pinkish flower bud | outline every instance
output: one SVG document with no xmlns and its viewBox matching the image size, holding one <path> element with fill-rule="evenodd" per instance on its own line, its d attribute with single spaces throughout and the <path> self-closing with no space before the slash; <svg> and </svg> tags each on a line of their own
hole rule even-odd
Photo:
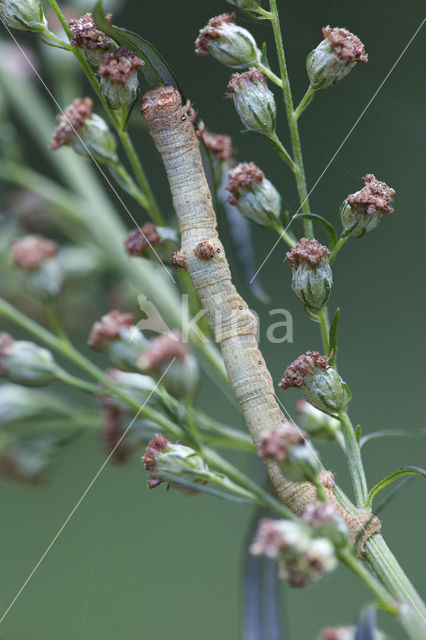
<svg viewBox="0 0 426 640">
<path fill-rule="evenodd" d="M 323 28 L 323 34 L 324 40 L 308 55 L 306 64 L 308 74 L 312 88 L 316 90 L 326 88 L 333 85 L 346 76 L 357 62 L 367 62 L 368 58 L 363 45 L 359 38 L 345 29 L 339 28 L 332 28 L 328 26 Z"/>
<path fill-rule="evenodd" d="M 144 66 L 145 62 L 138 57 L 134 52 L 126 48 L 118 48 L 113 52 L 104 54 L 97 73 L 101 76 L 100 87 L 101 93 L 112 109 L 117 109 L 124 108 L 133 104 L 137 96 L 138 85 L 137 70 Z"/>
<path fill-rule="evenodd" d="M 233 69 L 244 69 L 256 63 L 260 58 L 261 54 L 251 33 L 247 30 L 234 24 L 234 14 L 223 14 L 209 20 L 207 26 L 200 30 L 199 35 L 195 43 L 196 48 L 195 51 L 198 56 L 206 56 L 211 55 L 223 64 Z"/>
<path fill-rule="evenodd" d="M 6 333 L 0 333 L 0 376 L 6 377 L 9 381 L 26 386 L 34 387 L 47 385 L 55 379 L 57 370 L 57 366 L 51 354 L 48 350 L 28 341 L 15 341 L 12 336 Z"/>
<path fill-rule="evenodd" d="M 55 150 L 65 145 L 69 145 L 80 155 L 91 158 L 100 163 L 110 163 L 116 161 L 116 141 L 107 124 L 100 116 L 92 113 L 93 101 L 89 98 L 77 98 L 65 111 L 57 116 L 59 123 L 50 141 L 49 148 Z"/>
<path fill-rule="evenodd" d="M 351 395 L 347 386 L 334 368 L 328 365 L 329 358 L 318 353 L 309 351 L 299 357 L 288 367 L 279 383 L 280 387 L 285 390 L 291 387 L 297 387 L 301 389 L 306 400 L 323 412 L 334 415 L 344 410 L 350 399 Z"/>
<path fill-rule="evenodd" d="M 330 255 L 330 251 L 315 240 L 309 240 L 303 237 L 297 244 L 294 249 L 286 254 L 286 259 L 289 263 L 292 270 L 292 290 L 305 306 L 315 311 L 322 309 L 326 304 L 330 296 L 333 281 L 331 269 L 328 260 Z"/>
<path fill-rule="evenodd" d="M 272 228 L 276 228 L 279 221 L 281 210 L 281 198 L 279 193 L 268 179 L 266 179 L 263 173 L 253 162 L 249 163 L 241 163 L 229 172 L 229 180 L 225 188 L 232 194 L 228 200 L 232 205 L 237 207 L 241 214 L 263 226 Z"/>
<path fill-rule="evenodd" d="M 271 138 L 275 134 L 276 118 L 276 107 L 274 95 L 267 87 L 266 79 L 262 71 L 258 69 L 253 68 L 246 72 L 241 74 L 233 74 L 228 85 L 228 95 L 234 100 L 234 105 L 241 120 L 246 129 L 252 131 L 261 133 Z"/>
<path fill-rule="evenodd" d="M 386 183 L 377 180 L 373 174 L 367 174 L 364 178 L 364 187 L 359 191 L 347 196 L 341 207 L 340 212 L 344 236 L 350 235 L 354 237 L 361 237 L 367 232 L 375 228 L 379 222 L 383 217 L 391 214 L 394 210 L 392 206 L 392 199 L 395 194 L 395 190 L 387 186 Z"/>
<path fill-rule="evenodd" d="M 213 133 L 206 130 L 203 125 L 200 136 L 203 140 L 210 155 L 215 159 L 221 162 L 225 162 L 229 160 L 233 154 L 232 141 L 231 137 L 227 135 Z"/>
<path fill-rule="evenodd" d="M 11 28 L 33 32 L 42 32 L 47 29 L 47 23 L 40 0 L 0 0 L 0 18 L 7 26 Z"/>
<path fill-rule="evenodd" d="M 16 241 L 12 246 L 11 253 L 11 257 L 13 265 L 18 268 L 23 281 L 24 285 L 32 295 L 43 299 L 58 295 L 62 285 L 63 276 L 61 266 L 56 256 L 58 251 L 58 245 L 44 237 L 39 235 L 30 235 Z"/>
<path fill-rule="evenodd" d="M 330 540 L 336 545 L 341 546 L 347 545 L 349 541 L 349 533 L 345 521 L 334 505 L 329 502 L 319 502 L 306 505 L 302 520 L 311 527 L 316 530 L 317 534 Z"/>
<path fill-rule="evenodd" d="M 114 310 L 103 316 L 100 321 L 94 324 L 90 334 L 88 344 L 94 350 L 106 352 L 111 361 L 115 366 L 125 370 L 138 371 L 138 360 L 141 353 L 149 343 L 142 333 L 133 323 L 133 315 L 129 313 L 124 313 Z"/>
<path fill-rule="evenodd" d="M 355 640 L 355 629 L 352 627 L 335 627 L 331 628 L 323 629 L 320 635 L 317 640 Z"/>
<path fill-rule="evenodd" d="M 104 33 L 96 27 L 92 14 L 90 12 L 78 19 L 73 19 L 69 21 L 69 26 L 72 36 L 71 45 L 82 48 L 90 64 L 97 67 L 99 64 L 103 55 L 108 51 L 112 50 L 114 46 L 113 41 Z M 108 14 L 106 19 L 110 20 L 112 16 Z"/>
<path fill-rule="evenodd" d="M 264 431 L 261 435 L 259 451 L 259 456 L 263 459 L 272 459 L 276 461 L 282 469 L 284 474 L 290 479 L 294 481 L 301 481 L 308 480 L 316 482 L 318 474 L 322 471 L 317 452 L 306 438 L 306 434 L 295 425 L 289 422 L 284 422 L 278 428 Z"/>
<path fill-rule="evenodd" d="M 202 458 L 191 448 L 178 444 L 173 444 L 161 435 L 157 434 L 150 442 L 143 457 L 143 463 L 148 476 L 148 488 L 154 488 L 163 482 L 172 483 L 183 485 L 205 484 L 211 479 L 212 475 L 208 467 Z"/>
<path fill-rule="evenodd" d="M 149 222 L 130 232 L 124 243 L 128 255 L 135 257 L 143 257 L 155 260 L 161 259 L 169 262 L 171 254 L 178 244 L 178 234 L 174 229 L 165 227 L 159 227 Z"/>
</svg>

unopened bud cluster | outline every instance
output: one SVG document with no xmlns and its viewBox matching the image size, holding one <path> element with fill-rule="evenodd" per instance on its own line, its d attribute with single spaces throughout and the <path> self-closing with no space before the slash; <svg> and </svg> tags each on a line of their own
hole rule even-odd
<svg viewBox="0 0 426 640">
<path fill-rule="evenodd" d="M 253 162 L 240 164 L 229 172 L 229 180 L 225 188 L 232 194 L 227 200 L 233 205 L 237 207 L 241 214 L 263 226 L 276 228 L 281 214 L 281 196 L 270 181 L 265 178 L 264 174 Z"/>
<path fill-rule="evenodd" d="M 292 270 L 292 289 L 298 298 L 310 309 L 317 311 L 321 309 L 326 305 L 330 295 L 333 282 L 331 269 L 328 259 L 330 255 L 330 251 L 315 240 L 309 240 L 303 237 L 297 244 L 294 249 L 286 254 L 286 258 Z"/>
<path fill-rule="evenodd" d="M 367 232 L 373 230 L 378 224 L 383 217 L 391 214 L 394 210 L 392 206 L 392 201 L 395 194 L 395 190 L 375 178 L 374 174 L 367 174 L 364 178 L 364 187 L 359 191 L 349 195 L 343 203 L 340 210 L 340 214 L 343 228 L 343 235 L 350 235 L 354 237 L 361 237 Z"/>
<path fill-rule="evenodd" d="M 261 70 L 253 68 L 248 71 L 241 74 L 236 73 L 232 75 L 227 87 L 228 91 L 228 96 L 233 99 L 234 105 L 241 120 L 246 129 L 252 131 L 260 133 L 269 137 L 273 137 L 275 133 L 276 121 L 276 105 L 273 93 L 268 89 L 265 76 Z"/>
<path fill-rule="evenodd" d="M 210 478 L 210 471 L 207 465 L 201 457 L 192 448 L 179 444 L 173 444 L 161 435 L 156 435 L 149 444 L 143 457 L 143 463 L 148 476 L 148 488 L 156 488 L 161 482 L 172 483 L 183 485 L 206 484 Z"/>
<path fill-rule="evenodd" d="M 14 340 L 12 336 L 6 333 L 0 333 L 0 376 L 6 377 L 9 381 L 26 386 L 43 386 L 48 384 L 56 378 L 57 366 L 50 352 L 30 341 Z"/>
<path fill-rule="evenodd" d="M 164 261 L 168 261 L 172 252 L 177 248 L 179 239 L 177 233 L 174 229 L 166 227 L 160 227 L 149 222 L 130 232 L 124 243 L 127 254 L 133 257 L 143 257 L 158 261 L 159 258 Z"/>
<path fill-rule="evenodd" d="M 250 551 L 253 555 L 264 556 L 277 560 L 279 569 L 280 577 L 288 582 L 291 586 L 301 588 L 320 581 L 325 575 L 335 569 L 337 565 L 337 561 L 332 543 L 328 539 L 320 537 L 312 537 L 308 528 L 298 523 L 286 520 L 263 519 L 260 523 L 255 537 L 250 547 Z"/>
<path fill-rule="evenodd" d="M 58 295 L 61 289 L 63 276 L 61 267 L 57 258 L 58 246 L 55 242 L 36 234 L 23 237 L 12 244 L 11 253 L 12 264 L 17 268 L 28 291 L 32 294 L 43 299 Z"/>
<path fill-rule="evenodd" d="M 317 452 L 315 450 L 307 439 L 306 434 L 295 425 L 289 422 L 283 422 L 280 426 L 275 429 L 266 430 L 261 435 L 259 450 L 259 456 L 263 459 L 271 459 L 277 462 L 286 476 L 293 481 L 303 481 L 308 480 L 316 483 L 318 474 L 321 472 L 321 466 Z"/>
<path fill-rule="evenodd" d="M 339 513 L 334 505 L 329 502 L 318 502 L 309 504 L 306 507 L 302 517 L 303 521 L 315 530 L 317 535 L 325 537 L 332 541 L 334 545 L 341 547 L 349 544 L 349 531 L 343 518 Z"/>
<path fill-rule="evenodd" d="M 320 89 L 324 89 L 333 85 L 347 75 L 357 62 L 367 62 L 368 58 L 363 45 L 359 38 L 345 29 L 341 28 L 332 28 L 328 26 L 322 29 L 324 40 L 307 56 L 307 70 L 312 88 L 316 90 Z"/>
<path fill-rule="evenodd" d="M 138 84 L 137 70 L 141 68 L 145 63 L 133 52 L 125 48 L 118 48 L 113 52 L 104 54 L 97 73 L 101 76 L 100 85 L 100 90 L 102 95 L 107 101 L 109 105 L 112 109 L 117 109 L 124 108 L 133 104 L 137 96 Z"/>
<path fill-rule="evenodd" d="M 101 117 L 96 114 L 92 113 L 93 101 L 89 98 L 77 98 L 65 111 L 57 116 L 59 124 L 54 133 L 49 145 L 51 150 L 55 150 L 65 145 L 69 145 L 79 154 L 85 157 L 89 157 L 100 163 L 109 163 L 117 161 L 116 150 L 116 141 L 107 124 Z"/>
<path fill-rule="evenodd" d="M 111 51 L 114 47 L 114 41 L 96 27 L 92 14 L 90 12 L 77 19 L 73 19 L 69 21 L 69 26 L 72 36 L 71 45 L 82 49 L 90 64 L 97 67 L 107 51 Z M 108 14 L 106 19 L 110 20 L 112 16 Z"/>
<path fill-rule="evenodd" d="M 300 388 L 306 400 L 319 410 L 332 415 L 341 413 L 349 402 L 351 395 L 347 386 L 335 369 L 328 365 L 329 358 L 321 355 L 317 352 L 308 351 L 296 359 L 287 369 L 279 384 L 283 390 L 293 387 Z"/>
<path fill-rule="evenodd" d="M 210 19 L 207 26 L 200 30 L 199 35 L 195 43 L 195 50 L 197 55 L 202 56 L 206 56 L 210 55 L 223 64 L 233 69 L 244 69 L 256 63 L 260 58 L 261 54 L 251 33 L 246 29 L 235 24 L 234 19 L 234 14 L 223 14 Z"/>
<path fill-rule="evenodd" d="M 40 0 L 0 0 L 0 17 L 8 27 L 15 29 L 24 30 L 37 33 L 42 32 L 47 29 L 47 22 L 43 12 L 42 4 Z"/>
<path fill-rule="evenodd" d="M 336 435 L 340 430 L 341 426 L 340 422 L 331 416 L 321 411 L 305 400 L 302 399 L 297 402 L 296 406 L 298 411 L 298 422 L 304 430 L 308 433 L 310 437 L 317 438 L 323 440 L 331 440 L 335 439 Z"/>
</svg>

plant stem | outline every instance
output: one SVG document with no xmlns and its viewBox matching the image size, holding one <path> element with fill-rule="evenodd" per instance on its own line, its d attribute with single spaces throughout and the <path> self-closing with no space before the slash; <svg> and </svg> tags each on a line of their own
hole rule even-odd
<svg viewBox="0 0 426 640">
<path fill-rule="evenodd" d="M 286 229 L 281 223 L 277 221 L 276 225 L 274 225 L 274 227 L 277 232 L 280 236 L 283 241 L 291 248 L 293 248 L 296 246 L 296 242 L 287 234 Z"/>
<path fill-rule="evenodd" d="M 58 367 L 56 374 L 57 379 L 65 383 L 75 387 L 90 394 L 94 395 L 99 393 L 99 387 L 83 380 L 70 374 L 61 368 Z"/>
<path fill-rule="evenodd" d="M 341 236 L 331 252 L 331 254 L 329 258 L 329 263 L 331 264 L 335 261 L 336 256 L 349 237 L 349 235 L 345 235 L 347 236 Z"/>
<path fill-rule="evenodd" d="M 364 508 L 368 497 L 368 488 L 361 457 L 361 453 L 359 444 L 356 438 L 352 424 L 347 414 L 343 411 L 338 417 L 342 425 L 345 442 L 345 448 L 349 469 L 351 476 L 358 508 Z"/>
<path fill-rule="evenodd" d="M 319 321 L 321 332 L 324 349 L 326 354 L 329 354 L 330 347 L 329 338 L 329 332 L 330 328 L 329 325 L 329 321 L 328 310 L 326 306 L 317 312 Z"/>
<path fill-rule="evenodd" d="M 297 121 L 299 118 L 310 103 L 315 93 L 315 91 L 310 85 L 298 106 L 297 107 L 294 112 L 294 116 Z"/>
<path fill-rule="evenodd" d="M 285 148 L 276 134 L 274 134 L 270 139 L 272 143 L 278 154 L 291 169 L 296 176 L 298 169 L 293 160 Z"/>
<path fill-rule="evenodd" d="M 281 88 L 283 87 L 283 84 L 281 80 L 276 74 L 271 71 L 271 69 L 260 62 L 257 62 L 256 65 L 264 74 L 266 76 L 275 84 Z"/>
<path fill-rule="evenodd" d="M 290 134 L 293 151 L 293 155 L 296 166 L 296 180 L 300 203 L 300 209 L 305 213 L 309 213 L 310 209 L 301 145 L 298 127 L 297 119 L 294 114 L 294 108 L 287 68 L 277 6 L 277 0 L 270 0 L 270 19 L 272 24 L 278 57 L 281 77 L 283 94 Z M 310 239 L 314 239 L 313 226 L 311 220 L 304 220 L 305 235 Z"/>
</svg>

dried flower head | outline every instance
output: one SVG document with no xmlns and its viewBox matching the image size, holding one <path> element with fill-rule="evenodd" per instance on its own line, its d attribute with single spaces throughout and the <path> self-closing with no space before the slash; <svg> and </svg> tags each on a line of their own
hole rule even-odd
<svg viewBox="0 0 426 640">
<path fill-rule="evenodd" d="M 30 235 L 16 241 L 12 246 L 11 251 L 11 255 L 13 264 L 18 267 L 25 270 L 36 270 L 48 259 L 56 255 L 58 251 L 58 245 L 54 242 L 40 235 Z"/>
<path fill-rule="evenodd" d="M 85 15 L 78 19 L 73 19 L 69 21 L 69 26 L 72 36 L 71 45 L 85 49 L 99 49 L 108 50 L 110 47 L 110 41 L 105 34 L 96 27 L 92 14 L 88 11 Z M 109 21 L 113 17 L 110 13 L 106 17 Z"/>
<path fill-rule="evenodd" d="M 347 201 L 352 208 L 356 208 L 362 210 L 365 215 L 372 215 L 378 211 L 385 215 L 391 214 L 394 210 L 392 206 L 392 200 L 396 190 L 388 186 L 385 182 L 378 181 L 373 174 L 368 174 L 363 177 L 364 183 L 364 187 L 359 191 L 347 196 Z"/>
<path fill-rule="evenodd" d="M 328 362 L 329 358 L 326 356 L 322 356 L 317 352 L 309 351 L 297 358 L 286 370 L 282 379 L 280 380 L 279 385 L 283 390 L 293 387 L 301 387 L 305 386 L 305 379 L 307 375 L 312 373 L 316 367 L 325 371 L 328 367 Z"/>
<path fill-rule="evenodd" d="M 127 253 L 132 256 L 141 256 L 145 250 L 153 246 L 161 244 L 161 239 L 156 227 L 153 223 L 146 223 L 141 227 L 133 230 L 126 239 L 124 243 Z"/>
<path fill-rule="evenodd" d="M 132 74 L 140 68 L 145 65 L 145 62 L 141 59 L 132 51 L 127 48 L 121 47 L 110 53 L 106 53 L 103 57 L 97 73 L 104 77 L 108 77 L 110 81 L 124 86 L 128 81 Z"/>
<path fill-rule="evenodd" d="M 122 327 L 130 327 L 133 323 L 133 315 L 130 313 L 123 313 L 117 310 L 113 310 L 101 318 L 101 320 L 95 323 L 90 333 L 88 343 L 91 348 L 95 350 L 102 350 L 108 341 L 116 339 L 120 337 L 120 331 Z"/>
<path fill-rule="evenodd" d="M 87 119 L 92 117 L 93 102 L 91 98 L 76 98 L 71 105 L 65 109 L 65 111 L 57 116 L 59 124 L 56 129 L 49 144 L 50 150 L 55 150 L 63 146 L 72 142 L 77 132 Z"/>
<path fill-rule="evenodd" d="M 211 133 L 205 129 L 202 122 L 201 127 L 201 136 L 205 144 L 208 151 L 213 157 L 225 162 L 230 159 L 233 153 L 231 137 L 226 135 Z"/>
<path fill-rule="evenodd" d="M 264 173 L 252 162 L 248 163 L 241 163 L 229 172 L 229 180 L 225 187 L 231 194 L 227 201 L 234 206 L 238 206 L 239 198 L 243 191 L 248 190 L 252 190 L 256 183 L 261 183 L 264 179 Z"/>
<path fill-rule="evenodd" d="M 364 46 L 360 39 L 346 29 L 342 28 L 333 28 L 327 26 L 322 29 L 323 37 L 330 42 L 335 54 L 338 59 L 347 63 L 360 62 L 368 62 L 368 55 L 365 51 Z"/>
<path fill-rule="evenodd" d="M 266 87 L 267 85 L 266 79 L 263 72 L 259 69 L 255 68 L 252 68 L 247 71 L 243 73 L 236 73 L 232 74 L 229 82 L 227 86 L 228 93 L 228 97 L 232 98 L 234 94 L 238 93 L 242 89 L 246 87 L 250 83 L 257 84 L 261 84 Z"/>
<path fill-rule="evenodd" d="M 200 30 L 199 35 L 195 43 L 195 51 L 198 56 L 206 56 L 210 55 L 210 47 L 211 41 L 220 37 L 221 30 L 223 30 L 224 25 L 234 24 L 235 20 L 235 14 L 233 13 L 229 14 L 225 13 L 218 16 L 211 18 L 206 26 Z"/>
<path fill-rule="evenodd" d="M 278 461 L 285 461 L 289 447 L 295 444 L 305 444 L 305 434 L 294 424 L 288 422 L 278 428 L 267 430 L 262 433 L 259 448 L 259 454 L 260 458 L 265 459 L 269 458 Z"/>
<path fill-rule="evenodd" d="M 286 254 L 286 259 L 293 269 L 303 263 L 308 264 L 315 269 L 319 264 L 330 256 L 330 251 L 316 240 L 309 240 L 306 238 L 301 238 L 293 250 Z"/>
<path fill-rule="evenodd" d="M 174 331 L 163 335 L 151 341 L 148 347 L 144 350 L 139 359 L 138 364 L 141 370 L 152 370 L 156 369 L 161 365 L 169 362 L 174 359 L 184 360 L 189 352 L 187 347 L 183 342 L 179 332 Z"/>
</svg>

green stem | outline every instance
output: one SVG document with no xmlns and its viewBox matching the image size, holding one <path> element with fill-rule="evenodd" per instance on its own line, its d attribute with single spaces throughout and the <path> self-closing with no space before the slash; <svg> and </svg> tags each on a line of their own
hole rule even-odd
<svg viewBox="0 0 426 640">
<path fill-rule="evenodd" d="M 329 336 L 329 332 L 330 328 L 329 321 L 328 311 L 327 307 L 323 307 L 317 314 L 318 316 L 321 332 L 322 339 L 324 348 L 326 354 L 329 354 L 330 349 Z"/>
<path fill-rule="evenodd" d="M 345 442 L 345 448 L 349 469 L 351 476 L 355 494 L 357 506 L 364 509 L 368 496 L 368 488 L 361 457 L 360 447 L 355 434 L 351 421 L 346 413 L 342 412 L 338 417 L 342 425 Z"/>
<path fill-rule="evenodd" d="M 275 84 L 281 88 L 282 88 L 283 85 L 281 79 L 266 66 L 260 62 L 257 62 L 256 65 L 264 74 L 267 77 Z"/>
<path fill-rule="evenodd" d="M 112 162 L 112 167 L 121 179 L 125 183 L 127 187 L 129 192 L 134 198 L 143 208 L 148 209 L 149 205 L 148 199 L 146 197 L 139 189 L 125 168 L 120 161 Z"/>
<path fill-rule="evenodd" d="M 315 93 L 315 91 L 310 85 L 298 106 L 297 107 L 294 112 L 294 117 L 297 121 L 308 106 L 310 103 Z"/>
<path fill-rule="evenodd" d="M 293 248 L 296 246 L 296 242 L 289 235 L 284 227 L 281 223 L 277 221 L 277 223 L 273 225 L 275 229 L 280 236 L 283 241 L 291 248 Z"/>
<path fill-rule="evenodd" d="M 75 387 L 90 394 L 95 395 L 99 393 L 99 387 L 70 374 L 61 368 L 58 367 L 56 374 L 57 379 L 65 383 Z"/>
<path fill-rule="evenodd" d="M 270 139 L 272 143 L 278 154 L 291 169 L 297 177 L 298 168 L 289 154 L 285 148 L 276 134 L 274 134 Z"/>
<path fill-rule="evenodd" d="M 338 253 L 349 237 L 349 235 L 345 235 L 347 236 L 341 236 L 331 252 L 331 254 L 329 258 L 329 262 L 331 265 L 334 261 Z"/>
<path fill-rule="evenodd" d="M 305 213 L 309 213 L 310 209 L 302 152 L 297 120 L 294 114 L 294 107 L 285 56 L 277 4 L 277 0 L 270 0 L 270 19 L 272 24 L 279 63 L 281 77 L 283 94 L 293 151 L 293 155 L 297 170 L 295 175 L 300 202 L 300 209 Z M 313 226 L 310 220 L 304 219 L 305 234 L 310 239 L 314 239 Z"/>
</svg>

